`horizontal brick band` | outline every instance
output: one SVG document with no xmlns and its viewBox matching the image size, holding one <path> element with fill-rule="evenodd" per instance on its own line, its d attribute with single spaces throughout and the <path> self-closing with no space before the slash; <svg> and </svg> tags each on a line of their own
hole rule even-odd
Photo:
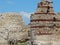
<svg viewBox="0 0 60 45">
<path fill-rule="evenodd" d="M 37 33 L 39 34 L 34 34 L 37 35 L 52 35 L 54 33 Z"/>
<path fill-rule="evenodd" d="M 53 28 L 54 26 L 35 26 L 31 26 L 31 28 L 41 28 L 46 27 Z M 60 28 L 60 26 L 56 26 L 54 27 L 59 28 Z"/>
<path fill-rule="evenodd" d="M 37 12 L 33 14 L 48 14 L 57 15 L 54 13 L 40 13 Z"/>
<path fill-rule="evenodd" d="M 42 21 L 53 21 L 54 22 L 54 20 L 52 19 L 33 19 L 35 20 L 30 20 L 31 22 Z M 55 21 L 60 22 L 60 20 L 55 20 Z"/>
</svg>

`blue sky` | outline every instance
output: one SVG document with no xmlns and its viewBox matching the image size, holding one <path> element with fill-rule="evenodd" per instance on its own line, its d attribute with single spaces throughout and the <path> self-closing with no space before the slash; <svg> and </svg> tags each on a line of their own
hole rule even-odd
<svg viewBox="0 0 60 45">
<path fill-rule="evenodd" d="M 30 19 L 29 18 L 30 14 L 36 11 L 37 5 L 37 3 L 41 0 L 0 0 L 0 13 L 11 12 L 16 12 L 21 13 L 25 23 L 28 24 Z M 56 12 L 60 12 L 60 0 L 51 0 L 53 1 L 54 11 Z"/>
</svg>

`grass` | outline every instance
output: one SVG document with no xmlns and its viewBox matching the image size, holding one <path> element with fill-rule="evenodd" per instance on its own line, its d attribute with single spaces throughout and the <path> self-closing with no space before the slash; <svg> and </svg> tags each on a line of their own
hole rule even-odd
<svg viewBox="0 0 60 45">
<path fill-rule="evenodd" d="M 18 45 L 28 45 L 25 43 L 18 43 Z"/>
</svg>

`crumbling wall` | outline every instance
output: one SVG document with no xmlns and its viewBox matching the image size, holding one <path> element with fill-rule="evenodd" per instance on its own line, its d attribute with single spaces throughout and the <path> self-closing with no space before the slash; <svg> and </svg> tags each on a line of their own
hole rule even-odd
<svg viewBox="0 0 60 45">
<path fill-rule="evenodd" d="M 8 41 L 12 39 L 13 40 L 23 40 L 24 41 L 27 37 L 28 35 L 24 27 L 25 27 L 25 25 L 21 16 L 19 13 L 2 13 L 4 14 L 0 14 L 0 41 L 1 45 L 9 44 L 8 43 Z"/>
</svg>

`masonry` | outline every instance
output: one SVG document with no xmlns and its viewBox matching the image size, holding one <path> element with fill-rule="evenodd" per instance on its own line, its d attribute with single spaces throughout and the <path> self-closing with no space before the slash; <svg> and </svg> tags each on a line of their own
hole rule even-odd
<svg viewBox="0 0 60 45">
<path fill-rule="evenodd" d="M 60 13 L 57 13 L 57 15 L 54 11 L 52 4 L 53 3 L 52 0 L 40 0 L 42 1 L 38 3 L 37 9 L 35 13 L 31 15 L 30 19 L 31 29 L 32 33 L 33 31 L 34 38 L 33 36 L 34 40 L 33 43 L 35 43 L 39 45 L 60 45 Z"/>
<path fill-rule="evenodd" d="M 10 13 L 6 13 L 0 14 L 0 45 L 7 45 L 11 43 L 9 42 L 15 42 L 18 41 L 16 42 L 21 41 L 25 41 L 25 39 L 27 39 L 28 34 L 26 30 L 26 27 L 22 18 L 20 14 L 15 12 L 8 12 Z M 16 43 L 14 44 L 16 45 Z"/>
</svg>

